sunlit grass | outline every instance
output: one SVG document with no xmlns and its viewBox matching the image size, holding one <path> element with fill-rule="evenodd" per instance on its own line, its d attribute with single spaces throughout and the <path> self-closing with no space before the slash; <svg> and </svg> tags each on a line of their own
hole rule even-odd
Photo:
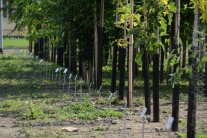
<svg viewBox="0 0 207 138">
<path fill-rule="evenodd" d="M 28 40 L 25 38 L 4 38 L 3 40 L 3 44 L 4 48 L 27 48 L 29 44 Z"/>
</svg>

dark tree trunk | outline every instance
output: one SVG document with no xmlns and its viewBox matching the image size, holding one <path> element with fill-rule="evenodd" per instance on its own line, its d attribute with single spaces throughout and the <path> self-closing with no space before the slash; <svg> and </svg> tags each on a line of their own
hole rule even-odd
<svg viewBox="0 0 207 138">
<path fill-rule="evenodd" d="M 137 52 L 137 50 L 138 49 L 134 48 L 133 59 L 133 75 L 134 77 L 138 76 L 138 65 L 135 61 Z"/>
<path fill-rule="evenodd" d="M 198 37 L 199 35 L 197 31 L 201 31 L 199 29 L 199 9 L 198 5 L 195 5 L 194 10 L 194 23 L 193 27 L 192 44 L 191 51 L 194 52 L 194 53 L 190 55 L 189 62 L 192 68 L 192 76 L 189 83 L 188 107 L 187 124 L 187 137 L 190 138 L 195 138 L 196 120 L 196 95 L 198 91 L 197 92 L 198 78 L 197 61 L 198 56 L 196 53 L 196 56 L 192 56 L 195 52 L 199 50 L 199 43 L 198 41 L 199 37 Z"/>
<path fill-rule="evenodd" d="M 117 65 L 117 48 L 118 50 L 117 42 L 114 42 L 113 47 L 113 52 L 112 67 L 112 71 L 111 86 L 111 93 L 114 93 L 116 90 L 116 79 Z M 115 37 L 118 42 L 119 36 L 119 30 L 116 26 L 115 29 Z M 116 6 L 116 21 L 117 23 L 119 19 L 117 18 L 119 18 L 118 15 L 118 10 L 119 4 L 117 1 Z"/>
<path fill-rule="evenodd" d="M 124 100 L 124 96 L 125 86 L 125 66 L 126 62 L 125 64 L 126 58 L 126 49 L 124 48 L 120 48 L 119 53 L 120 51 L 119 55 L 120 53 L 120 64 L 119 62 L 120 68 L 120 75 L 119 90 L 119 98 L 120 100 Z"/>
<path fill-rule="evenodd" d="M 45 46 L 44 59 L 47 61 L 51 60 L 48 58 L 50 57 L 49 54 L 50 53 L 49 50 L 50 49 L 49 44 L 49 38 L 47 37 L 45 37 L 44 42 L 45 45 L 44 48 Z"/>
<path fill-rule="evenodd" d="M 186 66 L 186 57 L 187 51 L 186 44 L 186 40 L 183 40 L 183 53 L 182 64 L 182 68 L 185 68 Z"/>
<path fill-rule="evenodd" d="M 179 86 L 180 86 L 179 82 L 175 82 L 178 83 L 174 85 L 172 97 L 173 98 L 172 101 L 172 117 L 174 117 L 174 120 L 172 126 L 172 131 L 178 131 L 179 115 Z M 174 53 L 172 53 L 178 57 L 179 57 L 179 50 L 178 52 L 179 45 L 179 41 L 180 25 L 180 0 L 176 0 L 176 3 L 177 11 L 175 15 L 175 30 L 174 37 L 175 35 L 174 40 L 173 47 L 172 47 L 174 51 Z M 176 73 L 178 68 L 180 64 L 181 63 L 175 63 L 174 67 L 173 68 L 173 73 Z"/>
<path fill-rule="evenodd" d="M 38 56 L 38 41 L 36 40 L 34 44 L 34 55 L 37 56 Z"/>
<path fill-rule="evenodd" d="M 57 58 L 57 63 L 59 66 L 63 66 L 63 47 L 59 47 L 57 50 L 58 57 Z"/>
<path fill-rule="evenodd" d="M 33 45 L 32 40 L 29 40 L 29 53 L 32 53 Z"/>
<path fill-rule="evenodd" d="M 205 81 L 204 88 L 204 93 L 207 98 L 207 64 L 206 62 L 205 67 L 204 80 Z"/>
<path fill-rule="evenodd" d="M 78 59 L 79 63 L 79 77 L 80 75 L 83 79 L 83 62 L 80 51 L 79 52 L 79 59 L 78 57 L 79 61 Z"/>
<path fill-rule="evenodd" d="M 113 55 L 112 68 L 112 72 L 111 87 L 111 91 L 113 94 L 116 90 L 116 76 L 117 62 L 117 51 L 118 47 L 117 46 L 117 42 L 115 42 L 113 46 Z M 117 27 L 116 30 L 118 29 Z"/>
<path fill-rule="evenodd" d="M 172 126 L 172 131 L 178 131 L 179 115 L 179 93 L 180 89 L 179 91 L 180 84 L 175 84 L 173 89 L 172 98 L 173 98 L 172 101 L 172 117 L 174 117 L 174 120 Z M 176 63 L 173 68 L 173 72 L 176 73 L 176 71 L 179 65 L 179 63 Z M 177 55 L 178 51 L 177 50 L 178 46 L 175 46 L 174 49 L 176 51 L 173 53 Z"/>
<path fill-rule="evenodd" d="M 160 121 L 159 110 L 159 74 L 160 76 L 159 71 L 159 53 L 158 55 L 157 53 L 153 55 L 153 120 L 154 122 L 158 122 Z"/>
<path fill-rule="evenodd" d="M 179 85 L 178 84 L 174 86 L 173 90 L 173 94 L 172 97 L 173 95 L 172 108 L 172 116 L 174 117 L 174 121 L 172 125 L 172 131 L 178 131 L 179 116 Z"/>
<path fill-rule="evenodd" d="M 165 54 L 163 49 L 161 47 L 161 59 L 160 63 L 161 61 L 160 66 L 160 83 L 163 83 L 164 69 L 164 62 Z"/>
<path fill-rule="evenodd" d="M 138 76 L 139 70 L 139 65 L 136 63 L 135 62 L 134 69 L 134 76 Z"/>
<path fill-rule="evenodd" d="M 53 56 L 52 54 L 53 58 L 53 63 L 56 64 L 56 59 L 57 61 L 56 57 L 57 53 L 57 48 L 53 46 Z"/>
<path fill-rule="evenodd" d="M 102 55 L 103 51 L 103 35 L 104 19 L 104 0 L 101 0 L 100 16 L 100 23 L 98 29 L 98 51 L 97 56 L 98 60 L 97 65 L 98 63 L 97 68 L 97 83 L 96 81 L 97 85 L 97 89 L 98 88 L 102 85 L 102 57 L 103 53 Z"/>
<path fill-rule="evenodd" d="M 39 48 L 38 53 L 39 58 L 42 59 L 43 59 L 43 55 L 44 49 L 43 50 L 44 44 L 44 39 L 43 38 L 39 38 L 38 41 Z"/>
<path fill-rule="evenodd" d="M 143 61 L 143 70 L 144 84 L 144 88 L 145 102 L 145 106 L 147 109 L 147 113 L 145 114 L 150 115 L 151 113 L 151 104 L 150 97 L 149 82 L 149 64 L 148 60 L 149 61 L 148 57 L 148 53 L 147 49 L 144 50 Z"/>
<path fill-rule="evenodd" d="M 68 68 L 69 66 L 69 53 L 68 40 L 68 32 L 66 32 L 64 36 L 64 67 Z"/>
<path fill-rule="evenodd" d="M 76 55 L 77 57 L 77 51 L 76 47 L 72 46 L 71 47 L 71 70 L 73 74 L 77 74 L 77 60 Z"/>
<path fill-rule="evenodd" d="M 51 60 L 50 60 L 53 64 L 54 60 L 54 47 L 52 43 L 51 44 L 51 53 L 50 57 L 51 55 Z"/>
<path fill-rule="evenodd" d="M 187 124 L 187 137 L 190 138 L 195 138 L 195 134 L 196 118 L 196 90 L 197 78 L 197 74 L 196 63 L 195 59 L 190 59 L 190 60 L 192 67 L 192 79 L 191 77 L 189 86 L 188 103 L 188 107 Z"/>
</svg>

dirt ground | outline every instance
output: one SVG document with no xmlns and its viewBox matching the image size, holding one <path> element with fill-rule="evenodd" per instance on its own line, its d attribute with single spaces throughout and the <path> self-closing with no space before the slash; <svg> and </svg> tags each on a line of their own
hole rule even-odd
<svg viewBox="0 0 207 138">
<path fill-rule="evenodd" d="M 0 112 L 0 138 L 47 138 L 94 138 L 142 138 L 143 134 L 143 124 L 140 118 L 140 115 L 143 109 L 143 106 L 139 106 L 131 109 L 127 111 L 124 117 L 118 119 L 110 118 L 98 118 L 94 120 L 89 121 L 73 120 L 60 121 L 54 120 L 46 120 L 42 121 L 34 120 L 21 120 L 17 118 L 15 114 L 8 112 Z M 152 122 L 152 116 L 147 116 L 144 125 L 144 138 L 177 138 L 178 136 L 173 132 L 167 132 L 165 129 L 165 125 L 168 118 L 171 114 L 171 100 L 164 100 L 160 105 L 160 122 L 156 123 Z M 207 133 L 207 102 L 199 102 L 198 98 L 197 113 L 197 126 L 196 130 L 202 130 L 202 132 Z M 180 101 L 180 110 L 179 131 L 185 133 L 186 133 L 187 107 L 187 101 Z M 124 108 L 112 105 L 114 109 L 119 110 L 124 110 Z M 22 51 L 15 51 L 14 54 L 21 54 Z M 67 130 L 68 127 L 73 127 L 71 128 L 75 130 Z M 7 51 L 4 53 L 12 53 L 11 51 Z M 0 100 L 4 100 L 1 98 L 0 96 Z"/>
</svg>

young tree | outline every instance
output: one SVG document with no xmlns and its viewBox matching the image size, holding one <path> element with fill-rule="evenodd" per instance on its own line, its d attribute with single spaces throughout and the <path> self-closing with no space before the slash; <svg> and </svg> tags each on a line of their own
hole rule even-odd
<svg viewBox="0 0 207 138">
<path fill-rule="evenodd" d="M 3 53 L 3 9 L 2 11 L 3 7 L 3 2 L 2 1 L 4 0 L 0 0 L 0 10 L 1 8 L 0 13 L 0 54 Z"/>
<path fill-rule="evenodd" d="M 116 80 L 117 64 L 117 48 L 118 50 L 117 42 L 119 38 L 119 29 L 116 25 L 115 27 L 115 36 L 116 42 L 114 42 L 113 47 L 113 52 L 112 67 L 112 72 L 111 87 L 111 93 L 114 93 L 116 90 Z M 119 7 L 119 3 L 117 0 L 116 5 L 116 23 L 118 23 L 119 17 L 118 9 Z M 122 97 L 120 97 L 120 100 L 122 100 Z"/>
<path fill-rule="evenodd" d="M 133 93 L 133 47 L 134 41 L 133 34 L 130 34 L 129 39 L 129 57 L 128 61 L 129 59 L 128 64 L 129 64 L 128 67 L 128 82 L 129 80 L 128 85 L 128 100 L 127 100 L 128 102 L 127 103 L 128 107 L 132 108 L 130 107 L 132 107 Z M 130 26 L 130 30 L 134 29 L 133 28 L 133 22 L 134 22 L 132 14 L 133 16 L 134 12 L 134 0 L 130 0 L 131 8 L 131 13 Z"/>
<path fill-rule="evenodd" d="M 174 117 L 174 121 L 172 127 L 172 131 L 178 131 L 179 114 L 179 83 L 176 83 L 173 88 L 172 99 L 173 97 L 172 104 L 172 116 Z M 179 45 L 180 28 L 180 0 L 176 0 L 176 5 L 177 9 L 175 15 L 175 34 L 173 46 L 174 54 L 177 57 L 179 57 L 178 53 Z M 173 71 L 175 73 L 177 73 L 179 68 L 178 69 L 179 65 L 179 61 L 176 61 L 178 62 L 174 64 Z"/>
<path fill-rule="evenodd" d="M 197 89 L 196 91 L 197 83 L 197 77 L 198 73 L 197 68 L 197 64 L 196 60 L 197 56 L 195 54 L 193 58 L 193 56 L 190 57 L 190 64 L 192 67 L 192 76 L 190 80 L 189 87 L 188 103 L 188 107 L 187 124 L 187 137 L 191 138 L 195 138 L 195 134 L 196 118 L 196 97 Z M 196 53 L 199 47 L 198 38 L 198 32 L 197 32 L 199 29 L 199 6 L 197 1 L 195 1 L 194 4 L 194 19 L 193 34 L 192 47 L 192 51 Z"/>
</svg>

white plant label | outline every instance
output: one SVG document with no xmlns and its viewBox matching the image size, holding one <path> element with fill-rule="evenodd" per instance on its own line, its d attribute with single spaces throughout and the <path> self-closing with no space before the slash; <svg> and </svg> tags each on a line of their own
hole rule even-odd
<svg viewBox="0 0 207 138">
<path fill-rule="evenodd" d="M 36 59 L 39 59 L 38 55 L 37 57 L 36 55 Z"/>
<path fill-rule="evenodd" d="M 170 116 L 167 121 L 166 126 L 167 131 L 168 130 L 171 129 L 173 121 L 174 121 L 174 118 L 171 116 Z"/>
<path fill-rule="evenodd" d="M 142 112 L 140 116 L 142 117 L 140 118 L 144 118 L 145 114 L 146 116 L 147 108 L 145 107 Z"/>
<path fill-rule="evenodd" d="M 44 62 L 43 61 L 42 58 L 39 62 L 40 63 Z"/>
<path fill-rule="evenodd" d="M 99 89 L 99 93 L 100 92 L 102 88 L 102 84 Z"/>
<path fill-rule="evenodd" d="M 31 58 L 33 54 L 31 53 L 29 55 Z"/>
<path fill-rule="evenodd" d="M 75 81 L 77 78 L 77 74 L 75 77 Z"/>
<path fill-rule="evenodd" d="M 66 74 L 68 70 L 69 69 L 65 69 L 63 73 Z"/>
<path fill-rule="evenodd" d="M 59 68 L 58 68 L 55 70 L 56 74 L 59 70 Z"/>
<path fill-rule="evenodd" d="M 110 102 L 112 100 L 113 94 L 114 93 L 111 93 L 108 99 Z"/>
<path fill-rule="evenodd" d="M 73 74 L 70 74 L 69 79 L 71 79 L 72 75 Z"/>
</svg>

